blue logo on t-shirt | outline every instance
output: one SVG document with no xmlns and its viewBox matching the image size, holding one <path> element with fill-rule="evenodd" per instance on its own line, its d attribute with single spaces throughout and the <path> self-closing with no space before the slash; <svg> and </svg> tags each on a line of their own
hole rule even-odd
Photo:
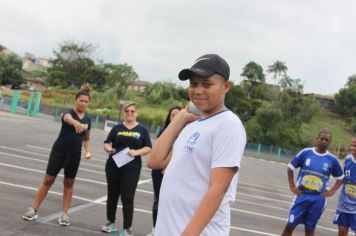
<svg viewBox="0 0 356 236">
<path fill-rule="evenodd" d="M 192 134 L 188 140 L 186 145 L 184 147 L 185 151 L 189 152 L 187 153 L 192 153 L 193 151 L 194 146 L 196 143 L 200 135 L 200 133 L 198 132 L 196 132 Z"/>
</svg>

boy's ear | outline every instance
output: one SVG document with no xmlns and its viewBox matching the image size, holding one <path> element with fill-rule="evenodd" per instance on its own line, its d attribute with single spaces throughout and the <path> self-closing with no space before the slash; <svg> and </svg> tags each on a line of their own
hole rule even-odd
<svg viewBox="0 0 356 236">
<path fill-rule="evenodd" d="M 226 93 L 230 90 L 232 86 L 232 82 L 228 80 L 224 82 L 224 92 Z"/>
</svg>

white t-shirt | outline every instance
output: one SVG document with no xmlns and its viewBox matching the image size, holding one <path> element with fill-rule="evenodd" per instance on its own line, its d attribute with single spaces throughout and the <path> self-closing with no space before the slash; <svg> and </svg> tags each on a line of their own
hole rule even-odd
<svg viewBox="0 0 356 236">
<path fill-rule="evenodd" d="M 246 142 L 246 135 L 245 130 L 239 118 L 229 110 L 225 110 L 208 118 L 198 120 L 186 125 L 177 138 L 173 146 L 173 156 L 165 172 L 160 192 L 158 216 L 155 232 L 155 236 L 176 236 L 180 235 L 190 221 L 198 206 L 207 192 L 212 168 L 221 167 L 239 167 Z M 219 208 L 214 216 L 201 234 L 205 236 L 216 235 L 222 236 L 229 235 L 230 227 L 230 203 L 234 202 L 235 198 L 238 178 L 238 171 L 234 176 L 227 192 Z"/>
</svg>

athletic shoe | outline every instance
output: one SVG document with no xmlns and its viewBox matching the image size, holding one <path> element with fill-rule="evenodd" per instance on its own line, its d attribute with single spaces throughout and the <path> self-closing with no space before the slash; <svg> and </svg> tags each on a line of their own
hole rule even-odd
<svg viewBox="0 0 356 236">
<path fill-rule="evenodd" d="M 61 216 L 58 220 L 58 223 L 63 226 L 69 226 L 70 224 L 69 218 L 68 215 L 63 212 Z"/>
<path fill-rule="evenodd" d="M 37 211 L 35 210 L 33 209 L 35 208 L 29 207 L 27 212 L 22 216 L 22 219 L 29 221 L 33 221 L 37 219 L 38 217 Z"/>
<path fill-rule="evenodd" d="M 152 228 L 152 232 L 146 235 L 147 236 L 154 236 L 154 232 L 155 228 Z"/>
<path fill-rule="evenodd" d="M 132 231 L 131 229 L 125 229 L 121 231 L 118 236 L 133 236 Z"/>
<path fill-rule="evenodd" d="M 105 225 L 103 225 L 101 230 L 104 232 L 110 233 L 112 232 L 116 232 L 117 230 L 116 226 L 112 222 L 108 221 Z"/>
</svg>

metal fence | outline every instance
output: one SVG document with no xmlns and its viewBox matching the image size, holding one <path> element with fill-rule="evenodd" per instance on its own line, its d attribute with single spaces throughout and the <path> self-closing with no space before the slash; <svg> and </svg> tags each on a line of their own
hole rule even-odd
<svg viewBox="0 0 356 236">
<path fill-rule="evenodd" d="M 279 147 L 272 146 L 268 146 L 261 144 L 247 142 L 244 153 L 247 156 L 254 157 L 259 159 L 260 158 L 266 160 L 281 162 L 285 163 L 289 163 L 292 158 L 297 154 L 297 151 L 293 151 L 288 149 L 284 149 Z"/>
</svg>

